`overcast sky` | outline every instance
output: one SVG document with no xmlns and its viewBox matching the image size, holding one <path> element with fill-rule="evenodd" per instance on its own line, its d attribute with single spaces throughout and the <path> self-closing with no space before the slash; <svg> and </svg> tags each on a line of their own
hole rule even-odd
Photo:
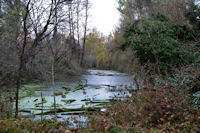
<svg viewBox="0 0 200 133">
<path fill-rule="evenodd" d="M 96 27 L 98 31 L 102 32 L 104 35 L 108 35 L 109 33 L 113 31 L 114 27 L 118 24 L 119 20 L 119 16 L 120 16 L 119 12 L 117 10 L 117 4 L 116 0 L 91 0 L 89 1 L 93 4 L 92 5 L 90 12 L 90 22 L 89 22 L 92 27 Z"/>
<path fill-rule="evenodd" d="M 92 4 L 92 6 L 90 10 L 90 19 L 89 23 L 91 27 L 89 28 L 96 27 L 98 31 L 102 32 L 104 35 L 108 35 L 111 31 L 112 32 L 115 26 L 118 25 L 120 15 L 118 11 L 117 10 L 117 4 L 116 0 L 90 0 L 90 1 Z M 196 0 L 197 4 L 200 4 L 200 0 Z"/>
</svg>

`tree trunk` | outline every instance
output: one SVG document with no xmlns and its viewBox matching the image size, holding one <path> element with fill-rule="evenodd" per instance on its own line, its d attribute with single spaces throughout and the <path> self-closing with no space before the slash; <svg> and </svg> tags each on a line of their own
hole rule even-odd
<svg viewBox="0 0 200 133">
<path fill-rule="evenodd" d="M 81 53 L 80 44 L 80 34 L 79 23 L 79 19 L 80 13 L 79 15 L 80 5 L 80 1 L 78 0 L 77 7 L 77 25 L 76 23 L 77 27 L 77 34 L 78 48 L 78 60 L 80 64 L 80 58 L 81 54 L 79 53 Z"/>
<path fill-rule="evenodd" d="M 55 89 L 55 84 L 54 71 L 54 60 L 52 63 L 52 82 L 53 86 L 54 100 L 54 111 L 55 119 L 57 117 L 56 114 L 57 114 L 56 109 L 56 102 Z"/>
<path fill-rule="evenodd" d="M 86 16 L 85 17 L 85 21 L 84 32 L 83 45 L 82 51 L 81 54 L 81 61 L 80 62 L 81 66 L 83 66 L 85 53 L 86 37 L 87 33 L 87 29 L 88 15 L 88 3 L 89 5 L 88 0 L 86 0 L 86 2 L 85 9 L 86 7 L 85 12 Z"/>
<path fill-rule="evenodd" d="M 15 85 L 17 85 L 16 88 L 16 104 L 15 102 L 16 106 L 15 116 L 17 119 L 18 113 L 18 98 L 20 85 L 20 80 L 18 76 L 17 84 Z"/>
<path fill-rule="evenodd" d="M 43 102 L 43 96 L 41 91 L 41 101 L 42 105 L 41 114 L 41 122 L 43 119 L 43 104 L 44 100 Z"/>
<path fill-rule="evenodd" d="M 2 8 L 1 10 L 2 6 L 2 2 L 1 4 L 2 1 L 0 0 L 0 16 L 1 18 L 1 14 Z"/>
<path fill-rule="evenodd" d="M 26 8 L 26 13 L 24 18 L 23 19 L 23 23 L 24 37 L 22 49 L 19 59 L 19 65 L 18 74 L 16 86 L 16 112 L 15 117 L 19 116 L 18 115 L 18 110 L 19 112 L 18 106 L 19 94 L 19 90 L 21 86 L 21 82 L 22 76 L 23 68 L 26 62 L 24 58 L 26 46 L 27 46 L 27 37 L 28 33 L 27 26 L 27 20 L 30 1 L 29 1 Z M 19 5 L 19 3 L 15 4 L 18 5 Z M 18 3 L 18 0 L 17 1 Z"/>
<path fill-rule="evenodd" d="M 22 73 L 23 63 L 23 58 L 21 55 L 20 59 L 20 63 L 18 71 L 18 75 L 16 85 L 16 109 L 15 116 L 17 119 L 19 109 L 18 108 L 19 95 L 19 91 L 21 84 Z"/>
</svg>

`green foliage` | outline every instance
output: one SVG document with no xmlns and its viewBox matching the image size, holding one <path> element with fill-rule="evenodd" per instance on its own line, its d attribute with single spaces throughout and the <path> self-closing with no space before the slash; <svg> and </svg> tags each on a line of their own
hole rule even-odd
<svg viewBox="0 0 200 133">
<path fill-rule="evenodd" d="M 106 44 L 104 43 L 100 43 L 96 45 L 95 50 L 97 53 L 97 58 L 96 56 L 97 62 L 97 66 L 101 66 L 102 64 L 106 64 L 109 59 L 108 53 L 106 49 Z"/>
<path fill-rule="evenodd" d="M 184 49 L 185 42 L 190 41 L 193 39 L 193 33 L 189 26 L 180 24 L 173 24 L 169 22 L 167 17 L 166 17 L 160 13 L 156 14 L 158 15 L 153 15 L 154 20 L 143 18 L 139 20 L 133 21 L 133 22 L 126 25 L 124 33 L 123 32 L 124 43 L 122 43 L 120 49 L 124 50 L 128 47 L 132 47 L 132 49 L 142 65 L 149 63 L 157 64 L 161 71 L 168 71 L 172 69 L 170 68 L 176 68 L 180 66 L 181 65 L 188 63 L 188 61 L 190 61 L 194 60 L 194 51 L 191 52 Z"/>
<path fill-rule="evenodd" d="M 9 9 L 8 12 L 10 15 L 17 15 L 15 16 L 19 15 L 19 12 L 16 11 L 12 9 Z"/>
<path fill-rule="evenodd" d="M 187 11 L 186 9 L 185 15 L 189 20 L 190 24 L 193 25 L 193 28 L 195 32 L 195 36 L 198 37 L 200 36 L 200 32 L 199 34 L 200 30 L 200 7 L 198 5 L 195 5 L 191 6 Z"/>
<path fill-rule="evenodd" d="M 167 70 L 171 67 L 176 67 L 181 64 L 182 61 L 181 56 L 184 54 L 181 48 L 182 45 L 178 40 L 174 39 L 173 29 L 172 31 L 169 26 L 166 22 L 164 22 L 157 20 L 152 21 L 144 18 L 144 19 L 135 22 L 128 25 L 125 30 L 124 37 L 126 41 L 122 46 L 122 48 L 129 46 L 131 46 L 136 55 L 142 64 L 144 64 L 148 62 L 153 63 L 158 63 L 159 66 L 161 70 Z"/>
<path fill-rule="evenodd" d="M 159 12 L 156 14 L 154 14 L 152 15 L 154 19 L 162 22 L 168 22 L 169 20 L 169 18 L 161 13 Z"/>
<path fill-rule="evenodd" d="M 166 85 L 170 85 L 176 90 L 187 89 L 187 87 L 190 88 L 192 87 L 191 84 L 193 80 L 194 80 L 192 76 L 187 76 L 190 74 L 185 72 L 184 75 L 174 74 L 173 74 L 170 76 L 164 79 L 160 77 L 155 79 L 156 83 L 155 85 L 157 86 Z M 183 85 L 184 83 L 184 87 Z"/>
<path fill-rule="evenodd" d="M 99 34 L 99 32 L 98 34 L 95 30 L 93 33 L 91 33 L 87 36 L 86 47 L 90 54 L 91 54 L 96 51 L 94 51 L 94 50 L 97 43 L 99 43 L 103 41 Z"/>
<path fill-rule="evenodd" d="M 193 41 L 194 40 L 193 35 L 194 37 L 194 34 L 191 28 L 187 25 L 180 24 L 176 23 L 178 24 L 171 24 L 170 27 L 173 31 L 174 37 L 174 39 L 179 39 L 181 41 Z"/>
<path fill-rule="evenodd" d="M 196 105 L 193 105 L 197 108 L 200 108 L 200 91 L 197 92 L 193 94 L 192 95 L 192 102 Z"/>
<path fill-rule="evenodd" d="M 95 66 L 96 65 L 99 67 L 103 66 L 108 62 L 109 58 L 109 57 L 106 44 L 104 38 L 101 34 L 94 30 L 93 32 L 88 35 L 86 43 L 86 48 L 88 52 L 88 56 L 90 56 L 87 58 L 91 58 L 90 62 L 95 62 Z"/>
</svg>

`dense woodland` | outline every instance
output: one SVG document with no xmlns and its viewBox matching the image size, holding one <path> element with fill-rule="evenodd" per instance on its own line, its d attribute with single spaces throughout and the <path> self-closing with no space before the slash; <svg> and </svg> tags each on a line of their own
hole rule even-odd
<svg viewBox="0 0 200 133">
<path fill-rule="evenodd" d="M 200 37 L 200 5 L 199 0 L 118 0 L 118 10 L 121 14 L 120 23 L 116 28 L 114 32 L 107 36 L 90 27 L 88 23 L 91 5 L 89 0 L 0 0 L 0 131 L 5 132 L 147 132 L 196 132 L 200 131 Z M 88 127 L 80 129 L 70 129 L 67 124 L 54 120 L 34 121 L 21 119 L 18 111 L 19 89 L 26 83 L 47 81 L 53 84 L 58 81 L 65 79 L 67 76 L 84 74 L 87 68 L 105 69 L 118 71 L 128 73 L 132 78 L 136 86 L 134 90 L 125 87 L 131 94 L 126 101 L 121 100 L 115 101 L 107 106 L 107 112 L 102 113 L 97 111 L 89 115 Z M 16 103 L 13 110 L 12 103 Z M 55 114 L 56 112 L 56 103 L 54 107 Z M 15 127 L 16 121 L 18 124 L 18 128 Z"/>
</svg>

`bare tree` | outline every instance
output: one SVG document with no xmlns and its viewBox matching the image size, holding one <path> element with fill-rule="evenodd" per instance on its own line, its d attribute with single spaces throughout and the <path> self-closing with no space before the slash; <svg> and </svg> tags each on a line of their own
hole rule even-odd
<svg viewBox="0 0 200 133">
<path fill-rule="evenodd" d="M 23 33 L 24 37 L 22 38 L 23 42 L 22 46 L 19 51 L 20 51 L 19 56 L 18 73 L 16 85 L 17 85 L 16 88 L 16 118 L 18 115 L 18 106 L 19 94 L 19 90 L 21 86 L 21 81 L 23 77 L 23 70 L 25 66 L 29 59 L 33 58 L 36 54 L 35 52 L 32 52 L 37 49 L 37 48 L 40 44 L 40 42 L 50 34 L 50 31 L 47 35 L 48 28 L 50 24 L 51 26 L 52 21 L 52 17 L 53 18 L 55 14 L 55 9 L 53 5 L 55 1 L 51 0 L 49 11 L 49 13 L 47 16 L 47 18 L 45 24 L 39 32 L 37 29 L 39 27 L 33 27 L 33 28 L 35 32 L 35 36 L 33 40 L 33 41 L 28 42 L 28 40 L 31 35 L 31 31 L 29 31 L 28 24 L 30 20 L 35 20 L 30 18 L 34 16 L 29 15 L 32 13 L 34 13 L 34 4 L 35 4 L 33 0 L 29 0 L 24 4 L 26 5 L 24 10 L 25 12 L 22 17 L 23 29 Z M 36 22 L 32 21 L 32 25 L 34 26 L 38 24 L 36 20 Z M 39 17 L 40 14 L 36 14 L 39 15 L 36 17 Z"/>
<path fill-rule="evenodd" d="M 80 8 L 81 0 L 77 0 L 77 4 L 76 13 L 77 17 L 76 15 L 77 18 L 76 19 L 77 33 L 77 37 L 78 51 L 78 59 L 80 62 L 80 51 L 81 53 L 80 48 L 80 30 L 79 26 L 80 20 L 79 22 L 80 16 Z"/>
<path fill-rule="evenodd" d="M 87 29 L 88 13 L 88 1 L 76 0 L 10 0 L 0 0 L 0 8 L 3 15 L 2 19 L 3 23 L 0 32 L 4 34 L 0 34 L 0 47 L 1 45 L 0 54 L 0 62 L 4 65 L 0 67 L 0 70 L 4 70 L 6 67 L 6 71 L 10 71 L 9 75 L 15 80 L 16 88 L 15 102 L 16 106 L 15 115 L 17 118 L 19 110 L 18 104 L 19 98 L 19 91 L 23 83 L 29 67 L 34 63 L 38 65 L 37 60 L 38 56 L 46 54 L 45 52 L 46 48 L 48 52 L 47 54 L 50 54 L 49 59 L 51 58 L 51 67 L 47 70 L 51 70 L 51 75 L 47 75 L 52 79 L 53 86 L 55 86 L 55 67 L 59 62 L 70 61 L 69 51 L 72 51 L 73 57 L 77 59 L 77 64 L 80 63 L 81 57 L 85 56 L 84 55 L 83 48 L 81 49 L 81 44 L 84 48 L 84 44 L 81 43 L 80 38 L 86 38 Z M 82 22 L 85 23 L 84 27 L 81 26 Z M 56 100 L 55 103 L 55 115 L 56 113 Z M 82 36 L 81 31 L 85 31 Z M 1 79 L 5 77 L 5 73 L 1 78 Z M 48 43 L 46 42 L 50 42 L 49 45 L 44 45 Z M 86 39 L 84 39 L 83 43 L 85 43 Z"/>
<path fill-rule="evenodd" d="M 85 6 L 84 4 L 85 8 L 85 18 L 84 29 L 83 44 L 82 48 L 81 57 L 80 63 L 83 67 L 84 60 L 85 48 L 87 33 L 87 29 L 88 19 L 88 14 L 89 4 L 88 0 L 85 0 Z"/>
<path fill-rule="evenodd" d="M 1 12 L 2 8 L 1 9 L 2 5 L 2 1 L 0 0 L 0 14 L 1 16 Z"/>
<path fill-rule="evenodd" d="M 172 22 L 185 23 L 187 22 L 185 17 L 183 13 L 186 9 L 193 1 L 194 0 L 135 0 L 127 1 L 119 0 L 119 6 L 118 10 L 121 12 L 122 16 L 122 17 L 121 21 L 130 22 L 135 19 L 141 18 L 145 16 L 146 17 L 152 17 L 152 14 L 155 14 L 159 12 L 170 18 L 168 19 Z"/>
</svg>

